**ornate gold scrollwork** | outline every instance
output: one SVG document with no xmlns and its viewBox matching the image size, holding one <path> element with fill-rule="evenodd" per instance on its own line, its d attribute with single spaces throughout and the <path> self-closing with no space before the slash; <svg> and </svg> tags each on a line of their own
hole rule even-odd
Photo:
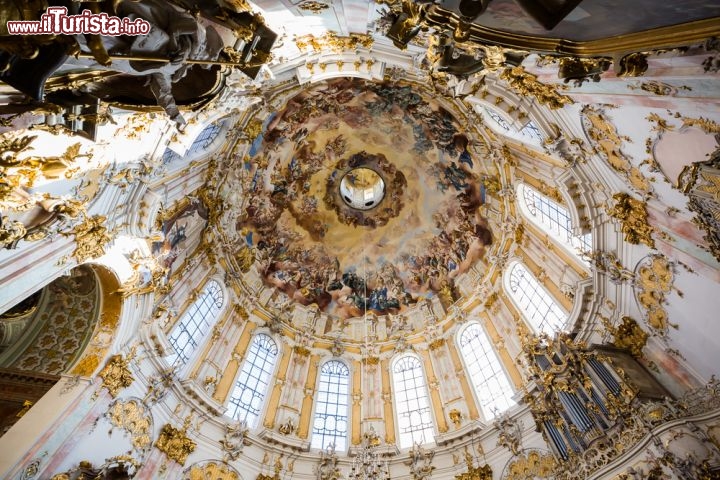
<svg viewBox="0 0 720 480">
<path fill-rule="evenodd" d="M 574 86 L 580 86 L 585 82 L 589 81 L 598 82 L 602 73 L 608 70 L 612 62 L 610 59 L 602 57 L 595 58 L 562 57 L 559 61 L 558 77 L 564 80 L 565 83 L 573 82 Z"/>
<path fill-rule="evenodd" d="M 110 422 L 115 426 L 123 429 L 130 435 L 131 441 L 134 447 L 140 450 L 146 450 L 151 445 L 152 423 L 152 418 L 142 403 L 139 399 L 131 399 L 126 402 L 118 400 L 111 405 L 106 415 Z"/>
<path fill-rule="evenodd" d="M 639 326 L 635 320 L 628 316 L 622 317 L 622 323 L 615 327 L 606 319 L 602 317 L 602 322 L 606 329 L 614 338 L 614 346 L 627 350 L 636 358 L 641 358 L 643 355 L 642 351 L 647 342 L 648 334 Z"/>
<path fill-rule="evenodd" d="M 623 141 L 630 141 L 627 137 L 619 135 L 616 128 L 609 119 L 604 109 L 588 105 L 584 107 L 582 111 L 584 127 L 587 135 L 592 142 L 595 152 L 603 156 L 613 169 L 624 175 L 630 184 L 638 191 L 644 194 L 651 193 L 650 182 L 637 167 L 632 164 L 630 158 L 622 152 Z"/>
<path fill-rule="evenodd" d="M 295 45 L 302 51 L 307 51 L 311 49 L 316 52 L 320 52 L 330 50 L 337 53 L 345 51 L 353 51 L 362 48 L 369 49 L 374 45 L 374 40 L 371 35 L 361 34 L 352 34 L 348 36 L 338 36 L 335 32 L 329 31 L 318 38 L 311 34 L 301 36 L 295 38 Z"/>
<path fill-rule="evenodd" d="M 182 429 L 179 429 L 169 424 L 165 424 L 162 428 L 158 439 L 154 445 L 169 458 L 181 465 L 184 465 L 187 458 L 196 449 L 196 443 L 186 436 L 187 426 Z"/>
<path fill-rule="evenodd" d="M 618 76 L 623 77 L 636 77 L 644 75 L 648 68 L 647 53 L 638 52 L 626 55 L 620 59 L 619 64 Z"/>
<path fill-rule="evenodd" d="M 297 5 L 300 9 L 305 11 L 309 11 L 315 14 L 318 14 L 327 9 L 331 7 L 328 4 L 321 2 L 313 0 L 306 0 Z"/>
<path fill-rule="evenodd" d="M 559 109 L 575 102 L 569 97 L 558 93 L 557 88 L 567 88 L 561 85 L 550 85 L 540 82 L 537 78 L 537 76 L 527 72 L 520 66 L 505 69 L 500 75 L 500 78 L 504 80 L 519 94 L 534 97 L 542 104 L 551 109 Z"/>
<path fill-rule="evenodd" d="M 119 391 L 131 385 L 134 380 L 131 372 L 128 367 L 130 359 L 118 354 L 110 357 L 104 368 L 98 374 L 102 379 L 104 387 L 108 389 L 109 393 L 115 398 Z"/>
<path fill-rule="evenodd" d="M 661 255 L 653 255 L 641 263 L 637 271 L 635 286 L 635 294 L 640 306 L 646 311 L 646 323 L 654 330 L 661 335 L 666 335 L 668 326 L 678 327 L 669 322 L 668 314 L 664 306 L 666 296 L 673 288 L 674 275 L 671 264 L 668 259 Z"/>
<path fill-rule="evenodd" d="M 608 214 L 614 218 L 621 222 L 621 227 L 626 241 L 632 244 L 637 244 L 641 243 L 645 244 L 651 248 L 655 248 L 655 243 L 652 234 L 654 231 L 653 227 L 649 225 L 648 221 L 647 206 L 645 202 L 633 198 L 626 193 L 620 192 L 612 196 L 615 203 L 613 207 L 608 209 Z"/>
<path fill-rule="evenodd" d="M 194 464 L 188 469 L 184 475 L 183 480 L 204 480 L 208 479 L 219 480 L 240 480 L 239 473 L 231 466 L 225 463 L 217 461 L 208 461 L 197 464 Z"/>
<path fill-rule="evenodd" d="M 508 480 L 532 480 L 536 478 L 551 478 L 554 471 L 557 465 L 555 458 L 549 454 L 542 454 L 537 451 L 531 451 L 528 453 L 523 452 L 518 456 L 508 465 L 507 470 L 508 474 L 505 478 Z"/>
<path fill-rule="evenodd" d="M 688 205 L 689 210 L 695 212 L 696 216 L 693 220 L 705 233 L 705 239 L 707 243 L 707 248 L 716 259 L 720 260 L 720 150 L 716 150 L 709 160 L 686 166 L 680 174 L 678 182 L 681 189 L 689 198 Z M 709 130 L 712 126 L 706 126 Z"/>
<path fill-rule="evenodd" d="M 104 224 L 107 218 L 101 215 L 97 215 L 90 217 L 86 217 L 83 222 L 77 225 L 68 232 L 62 232 L 66 236 L 75 235 L 76 247 L 73 255 L 80 264 L 87 260 L 99 257 L 105 254 L 104 248 L 113 238 L 110 232 Z"/>
</svg>

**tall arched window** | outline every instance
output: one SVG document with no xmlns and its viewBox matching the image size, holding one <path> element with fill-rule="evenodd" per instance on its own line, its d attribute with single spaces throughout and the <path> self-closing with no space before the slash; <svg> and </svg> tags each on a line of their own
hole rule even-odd
<svg viewBox="0 0 720 480">
<path fill-rule="evenodd" d="M 278 353 L 278 349 L 274 340 L 266 334 L 261 333 L 255 336 L 252 343 L 230 399 L 227 414 L 238 420 L 245 420 L 249 428 L 255 428 L 263 405 L 263 401 L 267 392 L 270 378 L 273 372 Z"/>
<path fill-rule="evenodd" d="M 516 403 L 512 400 L 513 391 L 509 379 L 500 362 L 499 358 L 483 328 L 477 323 L 472 323 L 463 330 L 459 338 L 460 349 L 484 416 L 486 420 L 492 419 L 498 413 L 509 408 Z"/>
<path fill-rule="evenodd" d="M 516 302 L 527 321 L 536 332 L 543 332 L 552 335 L 563 327 L 567 320 L 567 316 L 551 295 L 526 268 L 523 264 L 516 262 L 510 266 L 508 277 L 508 286 L 511 298 Z"/>
<path fill-rule="evenodd" d="M 185 364 L 216 322 L 224 301 L 222 288 L 217 281 L 211 280 L 197 299 L 187 310 L 169 334 L 168 339 L 174 350 L 168 358 L 171 364 L 181 366 Z"/>
<path fill-rule="evenodd" d="M 573 233 L 571 217 L 568 210 L 563 206 L 525 184 L 521 184 L 518 188 L 520 195 L 523 199 L 524 208 L 522 210 L 530 219 L 552 237 L 578 254 L 591 251 L 591 234 L 577 235 Z"/>
<path fill-rule="evenodd" d="M 344 451 L 346 447 L 348 431 L 347 422 L 348 415 L 349 369 L 344 363 L 336 360 L 331 360 L 322 365 L 317 393 L 315 414 L 313 426 L 311 448 L 326 449 L 330 443 L 334 443 L 336 451 Z"/>
<path fill-rule="evenodd" d="M 421 363 L 417 357 L 410 355 L 405 355 L 395 360 L 392 367 L 395 404 L 399 435 L 399 444 L 400 448 L 412 447 L 414 443 L 426 444 L 433 440 L 434 432 L 426 384 Z"/>
</svg>

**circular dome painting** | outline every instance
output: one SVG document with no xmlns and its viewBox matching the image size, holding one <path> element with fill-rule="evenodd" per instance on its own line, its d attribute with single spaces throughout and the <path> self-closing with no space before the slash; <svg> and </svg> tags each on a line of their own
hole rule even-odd
<svg viewBox="0 0 720 480">
<path fill-rule="evenodd" d="M 245 200 L 235 207 L 236 227 L 242 239 L 255 253 L 255 267 L 265 283 L 273 286 L 304 306 L 314 304 L 327 313 L 344 319 L 372 311 L 378 314 L 396 313 L 426 297 L 437 295 L 446 306 L 457 298 L 454 280 L 481 258 L 493 238 L 480 208 L 484 202 L 484 190 L 468 136 L 452 115 L 431 99 L 424 98 L 409 86 L 341 79 L 314 85 L 291 99 L 283 109 L 270 118 L 246 162 L 242 188 Z"/>
</svg>

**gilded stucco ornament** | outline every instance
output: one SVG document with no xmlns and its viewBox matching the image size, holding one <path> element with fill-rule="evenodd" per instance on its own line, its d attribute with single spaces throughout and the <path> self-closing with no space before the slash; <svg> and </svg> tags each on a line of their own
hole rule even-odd
<svg viewBox="0 0 720 480">
<path fill-rule="evenodd" d="M 169 424 L 165 424 L 162 428 L 158 439 L 155 444 L 158 449 L 167 455 L 167 457 L 173 460 L 179 464 L 184 465 L 187 458 L 196 449 L 196 443 L 187 437 L 186 433 L 188 425 L 186 421 L 186 425 L 181 430 Z"/>
<path fill-rule="evenodd" d="M 227 462 L 237 460 L 242 452 L 243 448 L 249 444 L 247 423 L 244 420 L 236 423 L 229 423 L 225 425 L 226 432 L 224 438 L 219 441 L 223 451 L 224 459 Z"/>
<path fill-rule="evenodd" d="M 508 480 L 534 480 L 537 478 L 551 478 L 557 466 L 555 458 L 550 453 L 543 453 L 536 450 L 524 451 L 514 458 L 506 468 L 507 475 L 504 478 Z"/>
<path fill-rule="evenodd" d="M 641 261 L 636 269 L 635 290 L 635 295 L 641 307 L 644 311 L 646 324 L 659 334 L 665 336 L 670 325 L 677 329 L 677 325 L 670 323 L 668 314 L 665 308 L 666 297 L 673 289 L 674 276 L 673 265 L 667 258 L 661 255 L 652 255 Z M 682 292 L 677 293 L 682 296 Z"/>
<path fill-rule="evenodd" d="M 612 63 L 610 59 L 601 57 L 597 58 L 562 57 L 559 61 L 558 77 L 562 79 L 566 83 L 573 82 L 574 86 L 579 87 L 586 81 L 599 82 L 603 72 L 607 71 Z"/>
<path fill-rule="evenodd" d="M 461 425 L 463 418 L 462 412 L 456 409 L 453 409 L 448 412 L 448 416 L 450 420 L 455 426 L 458 429 Z"/>
<path fill-rule="evenodd" d="M 363 34 L 352 34 L 348 36 L 338 36 L 335 32 L 329 31 L 323 35 L 318 37 L 311 34 L 295 37 L 294 41 L 296 45 L 301 51 L 306 52 L 310 50 L 317 52 L 332 51 L 338 53 L 345 51 L 353 51 L 362 48 L 371 49 L 375 41 L 371 35 Z"/>
<path fill-rule="evenodd" d="M 320 452 L 320 460 L 316 470 L 316 480 L 341 480 L 343 477 L 338 464 L 338 457 L 335 451 L 335 443 L 330 443 L 326 449 Z"/>
<path fill-rule="evenodd" d="M 632 281 L 635 277 L 634 272 L 624 267 L 614 252 L 595 251 L 581 254 L 590 262 L 591 269 L 600 273 L 607 275 L 612 283 L 619 284 L 628 281 Z"/>
<path fill-rule="evenodd" d="M 241 476 L 236 469 L 226 463 L 218 461 L 207 461 L 196 463 L 190 466 L 183 474 L 183 480 L 206 480 L 210 479 L 215 480 L 240 480 Z"/>
<path fill-rule="evenodd" d="M 318 14 L 325 10 L 329 9 L 330 7 L 328 4 L 321 2 L 313 0 L 304 0 L 297 6 L 302 10 L 311 12 L 315 14 Z"/>
<path fill-rule="evenodd" d="M 627 350 L 636 358 L 642 358 L 643 354 L 642 351 L 647 342 L 648 334 L 639 326 L 635 320 L 628 316 L 624 316 L 621 323 L 614 327 L 607 318 L 600 318 L 606 329 L 614 338 L 613 346 Z"/>
<path fill-rule="evenodd" d="M 623 56 L 618 63 L 617 71 L 617 75 L 621 77 L 636 77 L 644 75 L 648 68 L 647 58 L 648 54 L 639 52 L 640 53 L 634 53 Z"/>
<path fill-rule="evenodd" d="M 107 388 L 112 397 L 116 397 L 119 391 L 133 384 L 134 378 L 129 368 L 131 357 L 126 358 L 119 354 L 111 357 L 110 358 L 103 369 L 98 374 L 102 379 L 103 387 Z"/>
<path fill-rule="evenodd" d="M 425 448 L 418 443 L 414 443 L 412 448 L 408 453 L 409 459 L 406 463 L 409 467 L 411 476 L 415 480 L 423 480 L 429 478 L 436 467 L 432 466 L 432 462 L 435 452 L 432 450 Z"/>
<path fill-rule="evenodd" d="M 608 209 L 608 214 L 620 222 L 625 241 L 634 244 L 638 244 L 643 243 L 651 248 L 655 248 L 655 243 L 652 234 L 655 230 L 648 224 L 647 204 L 630 196 L 626 193 L 621 192 L 613 195 L 614 205 Z"/>
<path fill-rule="evenodd" d="M 493 480 L 493 473 L 490 465 L 479 465 L 475 466 L 475 461 L 472 454 L 468 450 L 466 445 L 465 450 L 465 460 L 467 467 L 467 472 L 455 476 L 455 480 Z"/>
<path fill-rule="evenodd" d="M 574 103 L 570 97 L 558 93 L 558 89 L 567 88 L 561 85 L 551 85 L 540 82 L 537 78 L 537 76 L 527 72 L 521 67 L 512 67 L 504 70 L 500 75 L 500 79 L 504 80 L 520 95 L 535 97 L 539 102 L 551 109 L 559 109 L 563 107 Z"/>
<path fill-rule="evenodd" d="M 513 419 L 506 414 L 503 414 L 495 420 L 494 425 L 498 432 L 497 446 L 507 447 L 514 456 L 519 454 L 521 449 L 522 431 L 522 423 L 516 419 Z"/>
<path fill-rule="evenodd" d="M 696 214 L 693 222 L 705 232 L 706 247 L 719 262 L 720 260 L 720 150 L 716 150 L 709 160 L 692 164 L 683 169 L 678 179 L 679 187 L 688 197 L 688 209 Z"/>
<path fill-rule="evenodd" d="M 105 252 L 104 248 L 114 237 L 104 224 L 108 217 L 97 215 L 91 217 L 86 217 L 83 222 L 76 225 L 73 229 L 68 232 L 63 232 L 63 235 L 68 236 L 74 235 L 75 239 L 76 245 L 73 255 L 79 263 L 102 256 Z"/>
<path fill-rule="evenodd" d="M 123 429 L 130 436 L 131 442 L 134 447 L 141 452 L 146 450 L 151 446 L 152 424 L 152 416 L 140 399 L 131 399 L 127 401 L 117 400 L 112 403 L 105 415 L 113 426 Z"/>
<path fill-rule="evenodd" d="M 651 194 L 652 190 L 650 182 L 639 169 L 622 150 L 623 142 L 630 142 L 630 138 L 619 134 L 616 127 L 612 123 L 605 109 L 600 107 L 588 105 L 582 108 L 583 127 L 587 136 L 590 140 L 594 151 L 606 160 L 612 168 L 624 176 L 635 190 L 645 195 Z"/>
</svg>

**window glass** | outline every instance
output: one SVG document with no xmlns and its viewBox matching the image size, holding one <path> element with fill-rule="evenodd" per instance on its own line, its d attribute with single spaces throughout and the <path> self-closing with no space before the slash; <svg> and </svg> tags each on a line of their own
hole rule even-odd
<svg viewBox="0 0 720 480">
<path fill-rule="evenodd" d="M 399 435 L 399 448 L 407 448 L 412 447 L 414 443 L 424 444 L 433 441 L 434 432 L 426 384 L 421 364 L 417 358 L 411 355 L 407 355 L 397 359 L 393 365 L 393 385 Z"/>
<path fill-rule="evenodd" d="M 567 320 L 567 316 L 553 298 L 523 264 L 514 262 L 509 273 L 509 285 L 510 295 L 518 305 L 525 318 L 536 333 L 542 332 L 552 335 L 557 331 L 563 328 Z"/>
<path fill-rule="evenodd" d="M 273 372 L 278 353 L 277 345 L 271 337 L 265 334 L 258 334 L 254 338 L 229 401 L 227 415 L 241 421 L 246 421 L 249 428 L 255 428 L 267 393 L 270 378 Z"/>
<path fill-rule="evenodd" d="M 510 382 L 490 341 L 483 328 L 478 323 L 473 323 L 464 329 L 460 337 L 460 347 L 472 383 L 474 387 L 484 415 L 487 420 L 491 419 L 516 403 L 512 400 L 513 391 Z"/>
<path fill-rule="evenodd" d="M 313 427 L 311 448 L 326 449 L 330 443 L 334 443 L 336 451 L 345 451 L 348 432 L 347 422 L 348 412 L 349 369 L 345 364 L 339 361 L 334 360 L 324 363 L 321 369 L 318 389 L 316 397 L 316 407 Z"/>
<path fill-rule="evenodd" d="M 568 247 L 579 255 L 592 250 L 591 240 L 592 238 L 590 233 L 579 236 L 574 234 L 572 230 L 572 223 L 568 210 L 560 204 L 541 194 L 531 187 L 527 185 L 523 184 L 520 189 L 528 213 L 539 226 L 547 233 Z"/>
<path fill-rule="evenodd" d="M 208 283 L 200 296 L 187 310 L 180 320 L 173 328 L 168 339 L 174 350 L 172 354 L 168 356 L 168 361 L 173 365 L 184 365 L 208 333 L 217 320 L 223 304 L 223 293 L 220 284 L 213 280 Z"/>
</svg>

